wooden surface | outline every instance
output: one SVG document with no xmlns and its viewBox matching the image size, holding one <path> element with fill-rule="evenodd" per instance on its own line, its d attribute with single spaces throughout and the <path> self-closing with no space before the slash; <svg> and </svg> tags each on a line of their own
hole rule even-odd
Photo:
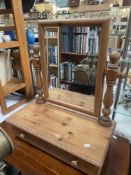
<svg viewBox="0 0 131 175">
<path fill-rule="evenodd" d="M 45 42 L 45 40 L 44 42 L 46 36 L 44 35 L 44 31 L 42 26 L 38 24 L 39 34 L 39 40 L 40 50 L 41 60 L 40 58 L 41 68 L 43 69 L 41 69 L 43 80 L 44 84 L 43 82 L 44 96 L 44 100 L 46 101 L 48 97 L 48 78 L 47 74 L 48 75 L 47 69 L 46 65 L 47 67 L 47 59 L 42 59 L 45 58 L 46 58 L 46 54 L 45 51 L 46 51 L 44 46 Z M 44 78 L 45 76 L 45 80 Z"/>
<path fill-rule="evenodd" d="M 46 46 L 45 44 L 46 49 L 47 65 L 49 66 L 47 70 L 47 74 L 51 74 L 48 72 L 53 72 L 51 73 L 58 77 L 57 83 L 57 87 L 60 87 L 60 71 L 59 69 L 60 65 L 59 67 L 60 57 L 60 40 L 59 33 L 60 35 L 59 28 L 60 27 L 46 27 L 48 28 L 44 28 L 44 34 L 45 40 Z M 50 53 L 48 48 L 50 47 L 54 46 L 52 47 L 57 46 L 58 46 L 57 54 L 58 52 L 57 59 L 57 64 L 50 64 L 50 59 L 49 61 L 50 55 Z M 54 36 L 48 36 L 48 32 L 54 32 L 58 35 Z M 54 71 L 54 68 L 58 68 L 56 69 Z M 49 77 L 48 79 L 50 79 Z"/>
<path fill-rule="evenodd" d="M 48 101 L 52 101 L 50 99 L 56 100 L 56 103 L 63 102 L 63 106 L 67 107 L 72 105 L 72 109 L 74 105 L 74 107 L 75 111 L 76 109 L 77 111 L 79 106 L 79 110 L 80 112 L 80 107 L 82 112 L 84 108 L 86 112 L 86 110 L 87 110 L 93 113 L 94 109 L 94 107 L 95 97 L 92 95 L 88 95 L 82 94 L 75 92 L 67 90 L 65 90 L 57 88 L 50 88 L 49 91 L 49 97 Z M 55 104 L 55 101 L 54 102 Z"/>
<path fill-rule="evenodd" d="M 12 10 L 10 9 L 0 9 L 0 15 L 7 14 L 11 14 L 12 12 Z"/>
<path fill-rule="evenodd" d="M 102 18 L 102 19 L 99 18 L 91 20 L 93 19 L 80 18 L 82 19 L 77 20 L 79 19 L 74 19 L 72 20 L 68 19 L 64 19 L 60 20 L 62 19 L 48 20 L 44 21 L 46 20 L 38 20 L 38 25 L 42 25 L 44 27 L 48 27 L 53 26 L 53 27 L 57 26 L 56 27 L 60 25 L 67 25 L 80 26 L 84 25 L 85 26 L 94 26 L 92 25 L 98 26 L 102 26 L 103 24 L 104 23 L 110 19 L 106 19 Z"/>
<path fill-rule="evenodd" d="M 110 19 L 89 19 L 83 18 L 81 19 L 66 19 L 60 20 L 62 19 L 54 20 L 38 20 L 39 32 L 40 44 L 41 60 L 42 74 L 44 82 L 43 84 L 44 90 L 44 97 L 45 101 L 47 101 L 49 96 L 48 87 L 48 75 L 47 56 L 44 47 L 45 47 L 45 43 L 44 40 L 46 36 L 45 35 L 45 30 L 46 28 L 55 27 L 59 27 L 59 31 L 61 31 L 63 25 L 64 26 L 97 26 L 101 27 L 99 52 L 98 59 L 96 76 L 96 80 L 95 101 L 93 106 L 94 110 L 93 112 L 94 116 L 99 117 L 100 117 L 102 101 L 103 91 L 104 69 L 105 71 L 106 66 L 107 52 L 109 35 L 109 31 Z M 61 62 L 62 55 L 61 50 L 61 43 L 62 45 L 61 38 L 61 34 L 59 34 L 59 42 L 60 50 L 59 48 L 60 54 L 60 64 Z M 83 107 L 83 112 L 85 112 L 91 114 L 92 112 L 93 111 L 88 111 L 89 108 L 85 109 Z M 82 110 L 82 106 L 81 108 L 78 105 L 77 110 L 79 110 L 80 108 L 80 113 Z M 63 103 L 60 103 L 62 101 L 59 101 L 59 106 L 60 105 L 63 105 Z M 70 108 L 72 108 L 72 105 L 68 106 Z M 52 101 L 52 102 L 54 101 L 50 98 Z M 74 105 L 73 108 L 74 110 Z"/>
<path fill-rule="evenodd" d="M 44 103 L 43 90 L 42 83 L 41 70 L 41 66 L 39 56 L 39 47 L 38 45 L 34 45 L 33 48 L 33 53 L 34 51 L 32 58 L 31 57 L 31 62 L 34 68 L 35 72 L 36 79 L 37 89 L 37 95 L 36 102 L 37 104 L 41 104 Z"/>
<path fill-rule="evenodd" d="M 83 175 L 85 174 L 81 172 L 59 160 L 42 151 L 31 145 L 27 143 L 22 141 L 21 139 L 14 137 L 13 133 L 11 132 L 10 125 L 6 123 L 4 123 L 2 127 L 6 130 L 11 137 L 13 141 L 15 148 L 13 154 L 7 157 L 6 160 L 12 164 L 16 166 L 22 171 L 23 175 L 74 175 Z M 111 141 L 111 145 L 105 160 L 104 165 L 102 169 L 101 175 L 128 175 L 129 171 L 130 157 L 130 146 L 128 141 L 124 139 L 120 138 L 116 138 L 118 139 L 112 139 Z"/>
<path fill-rule="evenodd" d="M 18 79 L 14 78 L 12 79 L 3 86 L 3 90 L 5 95 L 7 95 L 18 90 L 21 90 L 19 89 L 25 88 L 25 83 L 22 81 Z"/>
<path fill-rule="evenodd" d="M 112 122 L 110 118 L 111 111 L 111 107 L 113 103 L 113 87 L 115 84 L 118 77 L 119 79 L 120 75 L 121 75 L 119 65 L 118 67 L 118 62 L 120 58 L 120 53 L 116 51 L 112 51 L 110 54 L 110 64 L 108 64 L 106 71 L 105 69 L 106 81 L 107 87 L 104 95 L 103 102 L 104 108 L 103 106 L 102 112 L 102 116 L 100 118 L 99 123 L 104 126 L 107 127 L 108 127 L 112 125 Z"/>
<path fill-rule="evenodd" d="M 16 30 L 16 35 L 17 41 L 11 41 L 3 43 L 0 43 L 0 49 L 11 48 L 18 47 L 19 53 L 19 57 L 22 69 L 21 70 L 23 77 L 24 75 L 23 82 L 19 80 L 10 80 L 3 88 L 0 82 L 0 106 L 1 104 L 3 114 L 6 114 L 12 110 L 13 110 L 22 104 L 26 101 L 32 98 L 33 95 L 32 80 L 30 67 L 29 58 L 27 45 L 25 32 L 24 23 L 23 13 L 22 8 L 22 4 L 21 0 L 11 0 L 12 4 L 12 9 L 1 9 L 0 12 L 1 15 L 8 14 L 12 13 L 14 21 L 14 26 L 8 26 L 0 27 L 2 31 L 3 30 Z M 26 97 L 27 99 L 22 102 L 19 103 L 11 106 L 10 108 L 7 107 L 6 100 L 6 95 L 9 95 L 7 94 L 12 93 L 23 88 L 25 88 Z"/>
<path fill-rule="evenodd" d="M 99 117 L 101 113 L 102 100 L 103 92 L 103 84 L 104 72 L 106 68 L 107 52 L 109 37 L 110 21 L 111 20 L 107 20 L 103 25 L 101 29 L 100 45 L 99 52 L 97 68 L 96 77 L 96 82 L 95 99 L 95 112 Z"/>
<path fill-rule="evenodd" d="M 31 104 L 14 115 L 7 120 L 13 127 L 14 134 L 26 141 L 36 146 L 50 154 L 62 160 L 78 169 L 91 175 L 95 175 L 99 173 L 104 162 L 105 157 L 108 150 L 110 139 L 114 130 L 115 124 L 111 127 L 105 128 L 99 125 L 97 120 L 89 118 L 85 118 L 78 115 L 74 115 L 74 113 L 64 110 L 52 105 L 46 103 L 41 105 L 33 103 Z"/>
<path fill-rule="evenodd" d="M 0 31 L 6 31 L 15 30 L 15 27 L 13 26 L 1 26 L 0 29 Z"/>
<path fill-rule="evenodd" d="M 95 12 L 102 11 L 106 11 L 111 9 L 110 6 L 110 4 L 100 4 L 98 5 L 81 5 L 78 7 L 69 8 L 70 12 L 70 13 L 83 12 L 90 12 L 97 11 Z"/>
<path fill-rule="evenodd" d="M 9 41 L 11 42 L 0 43 L 0 48 L 4 49 L 7 48 L 19 47 L 19 42 L 17 41 Z"/>
<path fill-rule="evenodd" d="M 17 38 L 20 46 L 19 47 L 19 54 L 21 62 L 23 77 L 24 75 L 24 80 L 26 85 L 25 92 L 26 92 L 26 96 L 30 99 L 32 98 L 33 94 L 32 75 L 31 77 L 31 74 L 30 63 L 28 51 L 26 35 L 25 32 L 24 19 L 22 7 L 22 1 L 20 0 L 12 0 L 12 6 L 14 22 L 16 28 Z"/>
</svg>

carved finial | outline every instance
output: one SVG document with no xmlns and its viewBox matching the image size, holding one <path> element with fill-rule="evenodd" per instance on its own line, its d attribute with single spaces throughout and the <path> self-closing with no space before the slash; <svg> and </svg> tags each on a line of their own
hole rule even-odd
<svg viewBox="0 0 131 175">
<path fill-rule="evenodd" d="M 120 58 L 120 53 L 116 51 L 112 51 L 110 55 L 110 60 L 111 64 L 116 64 Z"/>
<path fill-rule="evenodd" d="M 36 76 L 37 86 L 37 96 L 38 96 L 36 100 L 36 103 L 40 104 L 44 103 L 43 92 L 42 83 L 41 70 L 41 66 L 39 58 L 39 52 L 40 50 L 38 45 L 34 45 L 33 47 L 34 55 L 33 53 L 33 58 L 31 59 L 31 63 L 32 62 L 35 69 Z"/>
<path fill-rule="evenodd" d="M 106 90 L 103 101 L 104 107 L 102 110 L 103 115 L 100 117 L 99 122 L 102 126 L 108 127 L 112 125 L 112 122 L 109 116 L 111 112 L 110 106 L 111 107 L 113 103 L 113 87 L 119 75 L 119 67 L 117 63 L 118 62 L 120 58 L 120 54 L 118 52 L 114 51 L 110 54 L 110 60 L 111 64 L 109 64 L 107 69 L 106 72 L 107 89 Z"/>
<path fill-rule="evenodd" d="M 33 48 L 34 53 L 33 57 L 35 58 L 39 58 L 39 52 L 40 50 L 39 45 L 34 45 Z"/>
</svg>

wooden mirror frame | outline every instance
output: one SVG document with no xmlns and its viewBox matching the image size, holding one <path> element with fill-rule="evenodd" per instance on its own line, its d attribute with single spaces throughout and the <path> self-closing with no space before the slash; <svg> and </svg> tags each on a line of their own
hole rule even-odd
<svg viewBox="0 0 131 175">
<path fill-rule="evenodd" d="M 103 94 L 103 85 L 104 75 L 104 71 L 106 68 L 107 52 L 109 36 L 110 20 L 111 19 L 68 19 L 64 20 L 44 20 L 46 21 L 40 20 L 38 21 L 39 37 L 40 50 L 41 54 L 41 60 L 40 58 L 41 63 L 43 80 L 44 96 L 44 102 L 50 102 L 58 105 L 63 106 L 67 108 L 84 113 L 90 114 L 97 117 L 100 117 L 102 100 Z M 55 100 L 49 97 L 48 84 L 48 78 L 47 69 L 48 69 L 46 61 L 46 55 L 44 45 L 44 38 L 45 40 L 44 31 L 44 27 L 61 27 L 64 26 L 97 26 L 101 27 L 100 42 L 99 52 L 98 57 L 97 69 L 96 78 L 96 82 L 94 106 L 94 112 L 92 112 L 88 110 L 81 107 L 70 104 L 65 103 L 57 100 Z"/>
</svg>

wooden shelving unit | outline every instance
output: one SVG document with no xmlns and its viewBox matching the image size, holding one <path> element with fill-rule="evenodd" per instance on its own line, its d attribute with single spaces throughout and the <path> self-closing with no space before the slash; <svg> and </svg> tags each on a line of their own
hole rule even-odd
<svg viewBox="0 0 131 175">
<path fill-rule="evenodd" d="M 12 14 L 13 13 L 12 9 L 0 9 L 0 15 L 7 14 Z"/>
<path fill-rule="evenodd" d="M 58 68 L 58 65 L 56 64 L 49 64 L 49 68 L 50 67 Z"/>
<path fill-rule="evenodd" d="M 19 57 L 21 65 L 21 66 L 22 67 L 18 66 L 19 68 L 22 72 L 23 76 L 23 80 L 17 79 L 19 78 L 14 78 L 9 81 L 3 86 L 2 86 L 0 81 L 0 102 L 2 109 L 3 114 L 5 114 L 9 112 L 22 104 L 26 101 L 32 98 L 33 95 L 32 82 L 31 74 L 30 69 L 30 65 L 28 53 L 26 38 L 25 34 L 24 21 L 23 16 L 22 5 L 21 0 L 11 0 L 12 2 L 12 9 L 1 9 L 0 11 L 0 15 L 7 14 L 12 14 L 13 16 L 14 22 L 14 26 L 8 26 L 0 27 L 0 30 L 4 31 L 5 30 L 16 30 L 17 37 L 17 41 L 13 41 L 2 43 L 0 43 L 0 49 L 17 48 L 18 48 L 19 52 Z M 6 104 L 6 96 L 21 89 L 24 89 L 26 98 L 18 103 L 15 104 L 8 108 Z"/>
<path fill-rule="evenodd" d="M 25 82 L 15 78 L 12 79 L 6 83 L 3 87 L 3 90 L 5 95 L 9 95 L 9 94 L 18 90 L 26 87 Z"/>
<path fill-rule="evenodd" d="M 45 44 L 47 59 L 47 61 L 49 69 L 48 73 L 49 75 L 49 86 L 51 86 L 55 84 L 55 87 L 59 87 L 60 82 L 59 79 L 59 64 L 60 58 L 59 54 L 60 56 L 59 49 L 59 28 L 57 27 L 47 27 L 49 28 L 45 28 Z M 55 83 L 52 82 L 55 81 Z"/>
<path fill-rule="evenodd" d="M 0 44 L 0 49 L 5 49 L 10 48 L 19 47 L 20 45 L 18 41 L 9 41 L 11 42 L 1 43 Z"/>
</svg>

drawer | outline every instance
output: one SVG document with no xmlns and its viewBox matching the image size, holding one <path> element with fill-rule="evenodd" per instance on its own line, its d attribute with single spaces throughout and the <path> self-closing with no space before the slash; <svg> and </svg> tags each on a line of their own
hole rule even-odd
<svg viewBox="0 0 131 175">
<path fill-rule="evenodd" d="M 49 142 L 39 137 L 34 135 L 34 134 L 27 132 L 26 131 L 15 126 L 12 126 L 12 130 L 14 134 L 14 135 L 40 149 L 57 158 L 63 161 L 74 168 L 80 170 L 82 172 L 87 174 L 88 175 L 98 175 L 100 173 L 101 169 L 101 167 L 99 167 L 75 155 L 74 155 L 70 152 L 68 152 L 65 150 L 56 146 Z"/>
</svg>

